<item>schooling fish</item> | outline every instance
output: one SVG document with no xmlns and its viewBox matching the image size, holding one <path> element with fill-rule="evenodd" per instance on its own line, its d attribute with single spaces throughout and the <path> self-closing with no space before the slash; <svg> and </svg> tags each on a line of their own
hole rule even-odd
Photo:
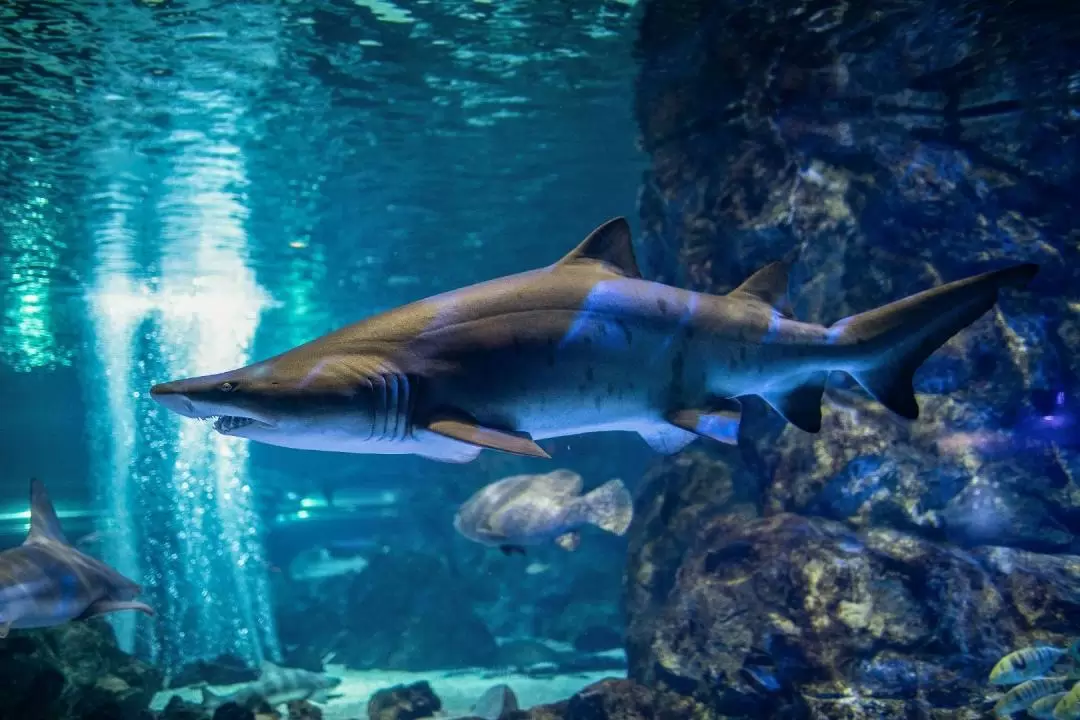
<svg viewBox="0 0 1080 720">
<path fill-rule="evenodd" d="M 1080 717 L 1080 682 L 1076 682 L 1068 693 L 1061 698 L 1055 706 L 1053 716 L 1054 720 L 1075 720 Z"/>
<path fill-rule="evenodd" d="M 1059 692 L 1041 698 L 1035 701 L 1026 711 L 1028 715 L 1039 720 L 1049 720 L 1053 718 L 1055 709 L 1060 700 L 1065 697 L 1067 693 L 1063 692 Z"/>
<path fill-rule="evenodd" d="M 1071 678 L 1061 677 L 1053 677 L 1049 678 L 1039 678 L 1028 680 L 1009 690 L 994 706 L 995 714 L 1000 718 L 1006 717 L 1012 713 L 1029 708 L 1035 702 L 1045 696 L 1065 691 L 1072 683 Z"/>
<path fill-rule="evenodd" d="M 455 515 L 454 527 L 462 536 L 479 543 L 500 548 L 504 554 L 525 553 L 524 546 L 554 542 L 568 551 L 576 549 L 580 541 L 579 528 L 590 524 L 617 535 L 625 533 L 632 519 L 633 509 L 632 498 L 620 480 L 611 480 L 582 497 L 582 476 L 568 470 L 557 470 L 547 474 L 512 476 L 486 486 L 464 503 Z"/>
<path fill-rule="evenodd" d="M 262 699 L 273 707 L 289 702 L 300 700 L 324 703 L 329 700 L 329 691 L 341 684 L 342 679 L 296 668 L 284 668 L 268 661 L 262 664 L 259 678 L 243 686 L 229 695 L 219 695 L 212 692 L 205 686 L 201 688 L 203 709 L 211 711 L 223 704 L 231 702 L 246 707 L 255 700 Z"/>
<path fill-rule="evenodd" d="M 0 553 L 0 638 L 6 637 L 12 628 L 36 628 L 53 626 L 122 610 L 133 610 L 153 616 L 154 611 L 145 604 L 133 600 L 141 591 L 140 586 L 100 561 L 82 553 L 67 541 L 43 483 L 35 479 L 31 481 L 30 504 L 30 531 L 25 541 L 19 546 Z"/>
<path fill-rule="evenodd" d="M 1010 685 L 1040 677 L 1050 670 L 1062 657 L 1066 655 L 1067 651 L 1053 646 L 1044 645 L 1024 648 L 1010 653 L 999 660 L 990 673 L 989 682 L 998 685 Z"/>
<path fill-rule="evenodd" d="M 675 453 L 701 435 L 730 445 L 737 442 L 743 396 L 760 396 L 795 426 L 812 433 L 820 431 L 822 394 L 830 371 L 846 372 L 883 405 L 906 419 L 919 417 L 912 376 L 935 350 L 994 306 L 1002 287 L 1022 287 L 1037 274 L 1038 265 L 1020 264 L 955 281 L 825 326 L 795 320 L 787 302 L 788 269 L 784 263 L 769 264 L 725 296 L 696 293 L 645 280 L 639 273 L 626 220 L 618 217 L 597 228 L 571 253 L 550 266 L 470 286 L 396 308 L 246 367 L 152 386 L 150 395 L 163 406 L 188 418 L 215 419 L 216 431 L 278 446 L 354 453 L 413 454 L 448 462 L 468 462 L 485 448 L 526 456 L 549 457 L 536 440 L 603 431 L 636 431 L 656 452 Z"/>
</svg>

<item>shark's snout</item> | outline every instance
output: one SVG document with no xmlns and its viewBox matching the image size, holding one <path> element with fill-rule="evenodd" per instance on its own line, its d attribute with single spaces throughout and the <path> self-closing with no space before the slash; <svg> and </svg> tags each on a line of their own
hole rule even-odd
<svg viewBox="0 0 1080 720">
<path fill-rule="evenodd" d="M 173 381 L 154 385 L 150 391 L 151 397 L 162 406 L 170 410 L 186 417 L 196 418 L 200 416 L 196 411 L 193 404 L 183 391 L 180 383 Z"/>
</svg>

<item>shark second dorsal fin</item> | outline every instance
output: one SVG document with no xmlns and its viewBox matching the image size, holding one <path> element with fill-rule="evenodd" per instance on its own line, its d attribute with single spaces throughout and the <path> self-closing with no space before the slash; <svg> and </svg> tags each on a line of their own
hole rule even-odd
<svg viewBox="0 0 1080 720">
<path fill-rule="evenodd" d="M 36 542 L 53 541 L 65 544 L 69 544 L 60 524 L 53 505 L 43 483 L 34 477 L 30 484 L 31 493 L 30 502 L 31 526 L 26 542 Z"/>
<path fill-rule="evenodd" d="M 626 277 L 637 278 L 641 277 L 634 253 L 630 228 L 625 218 L 617 217 L 604 223 L 593 231 L 572 251 L 561 259 L 556 265 L 560 265 L 589 260 L 606 263 Z"/>
<path fill-rule="evenodd" d="M 747 295 L 766 303 L 787 318 L 793 318 L 788 292 L 789 263 L 782 261 L 777 261 L 767 265 L 754 273 L 731 293 Z"/>
</svg>

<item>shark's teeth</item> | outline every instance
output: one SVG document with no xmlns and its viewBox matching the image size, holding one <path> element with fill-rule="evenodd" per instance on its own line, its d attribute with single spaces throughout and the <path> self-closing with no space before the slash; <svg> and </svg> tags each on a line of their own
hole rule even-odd
<svg viewBox="0 0 1080 720">
<path fill-rule="evenodd" d="M 220 416 L 215 419 L 214 424 L 214 429 L 221 433 L 228 433 L 256 422 L 250 418 L 231 416 Z"/>
</svg>

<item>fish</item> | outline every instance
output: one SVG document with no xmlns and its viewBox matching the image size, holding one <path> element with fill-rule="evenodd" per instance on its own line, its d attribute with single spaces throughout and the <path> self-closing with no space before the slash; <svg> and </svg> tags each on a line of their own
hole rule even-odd
<svg viewBox="0 0 1080 720">
<path fill-rule="evenodd" d="M 454 527 L 461 535 L 477 543 L 499 548 L 505 554 L 525 554 L 525 546 L 553 542 L 569 552 L 575 550 L 580 542 L 579 528 L 591 524 L 616 535 L 625 534 L 633 516 L 633 500 L 620 479 L 611 480 L 585 495 L 581 495 L 583 484 L 580 474 L 561 468 L 548 474 L 510 476 L 484 487 L 467 500 L 454 515 Z"/>
<path fill-rule="evenodd" d="M 1067 651 L 1054 646 L 1042 645 L 1024 648 L 1010 653 L 999 660 L 990 673 L 989 682 L 996 685 L 1010 685 L 1040 677 L 1052 668 L 1062 657 L 1066 655 Z"/>
<path fill-rule="evenodd" d="M 994 706 L 994 711 L 998 718 L 1003 718 L 1020 710 L 1025 710 L 1037 700 L 1046 696 L 1065 691 L 1071 683 L 1071 679 L 1064 677 L 1052 677 L 1030 679 L 1010 689 Z"/>
<path fill-rule="evenodd" d="M 30 530 L 24 542 L 19 546 L 0 552 L 0 638 L 7 637 L 11 629 L 52 627 L 109 613 L 130 610 L 152 616 L 156 613 L 147 605 L 134 599 L 141 593 L 141 586 L 104 563 L 76 549 L 66 538 L 45 486 L 40 480 L 32 479 L 30 483 Z"/>
<path fill-rule="evenodd" d="M 216 694 L 205 686 L 201 687 L 202 707 L 209 712 L 224 704 L 233 703 L 245 707 L 260 699 L 264 700 L 273 707 L 286 703 L 301 700 L 319 703 L 329 702 L 329 691 L 341 685 L 342 679 L 324 674 L 312 672 L 296 668 L 283 668 L 269 661 L 263 661 L 258 679 L 244 684 L 232 693 L 225 695 Z"/>
<path fill-rule="evenodd" d="M 352 574 L 358 574 L 367 568 L 369 561 L 361 555 L 356 555 L 349 557 L 334 557 L 326 547 L 319 547 L 300 552 L 294 557 L 289 566 L 289 574 L 292 579 L 298 581 L 311 581 L 320 580 Z"/>
<path fill-rule="evenodd" d="M 220 373 L 156 383 L 149 389 L 152 399 L 177 415 L 212 422 L 217 433 L 289 448 L 364 454 L 412 454 L 444 462 L 470 462 L 486 449 L 528 457 L 551 458 L 537 441 L 604 431 L 636 432 L 656 453 L 675 454 L 700 437 L 731 445 L 738 444 L 743 397 L 761 397 L 787 421 L 810 434 L 821 431 L 823 392 L 830 372 L 844 372 L 893 413 L 912 421 L 920 415 L 913 387 L 913 374 L 934 351 L 993 307 L 1003 287 L 1023 288 L 1038 273 L 1038 264 L 1022 263 L 947 283 L 825 326 L 795 319 L 788 298 L 788 262 L 771 262 L 724 296 L 694 292 L 643 279 L 635 259 L 629 223 L 619 216 L 594 229 L 575 249 L 551 265 L 471 285 L 385 311 L 264 360 Z"/>
<path fill-rule="evenodd" d="M 1039 720 L 1049 720 L 1054 718 L 1055 709 L 1060 700 L 1068 694 L 1064 692 L 1060 692 L 1045 696 L 1035 701 L 1026 711 L 1028 715 Z"/>
<path fill-rule="evenodd" d="M 1052 717 L 1056 720 L 1075 720 L 1080 717 L 1080 682 L 1076 682 L 1072 687 L 1058 702 L 1055 706 Z"/>
</svg>

